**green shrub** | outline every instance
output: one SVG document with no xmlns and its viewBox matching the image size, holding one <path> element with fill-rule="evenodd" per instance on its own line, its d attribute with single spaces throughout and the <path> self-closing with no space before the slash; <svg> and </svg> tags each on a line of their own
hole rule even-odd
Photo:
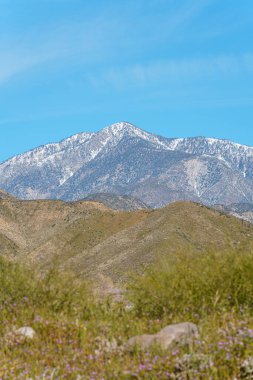
<svg viewBox="0 0 253 380">
<path fill-rule="evenodd" d="M 35 279 L 33 275 L 27 270 L 21 267 L 17 264 L 0 257 L 0 303 L 5 303 L 9 302 L 12 303 L 17 302 L 21 300 L 25 297 L 31 297 L 36 289 Z"/>
<path fill-rule="evenodd" d="M 151 317 L 160 317 L 164 315 L 173 315 L 192 314 L 205 315 L 214 311 L 225 311 L 234 308 L 239 309 L 243 307 L 253 308 L 253 254 L 231 253 L 225 253 L 223 254 L 213 253 L 189 255 L 183 254 L 179 254 L 161 263 L 155 265 L 147 270 L 143 276 L 136 277 L 129 289 L 131 298 L 139 315 L 143 315 L 147 314 Z"/>
<path fill-rule="evenodd" d="M 89 312 L 90 293 L 89 288 L 85 282 L 77 279 L 72 274 L 51 270 L 42 276 L 37 274 L 30 270 L 17 264 L 0 257 L 0 304 L 10 305 L 10 307 L 14 304 L 27 304 L 27 300 L 34 308 L 43 308 L 53 313 L 63 313 L 71 316 L 86 317 Z"/>
</svg>

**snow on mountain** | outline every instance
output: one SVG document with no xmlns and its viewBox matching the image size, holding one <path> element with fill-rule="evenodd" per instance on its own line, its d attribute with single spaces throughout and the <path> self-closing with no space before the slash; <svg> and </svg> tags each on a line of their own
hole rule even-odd
<svg viewBox="0 0 253 380">
<path fill-rule="evenodd" d="M 58 143 L 48 144 L 12 158 L 6 161 L 0 165 L 0 187 L 18 197 L 26 199 L 51 198 L 57 198 L 69 200 L 81 199 L 93 193 L 110 193 L 133 196 L 154 207 L 162 206 L 168 202 L 181 199 L 187 199 L 210 204 L 253 203 L 253 148 L 234 143 L 230 141 L 200 137 L 190 138 L 170 139 L 155 135 L 142 130 L 127 122 L 120 122 L 107 127 L 96 133 L 81 133 L 68 138 Z"/>
<path fill-rule="evenodd" d="M 177 150 L 184 151 L 196 155 L 205 155 L 217 157 L 218 159 L 223 160 L 226 164 L 232 168 L 234 167 L 242 173 L 244 177 L 253 178 L 253 148 L 245 145 L 241 145 L 237 143 L 232 142 L 228 140 L 222 140 L 211 138 L 198 137 L 194 138 L 177 139 L 173 140 L 170 146 L 172 149 Z"/>
</svg>

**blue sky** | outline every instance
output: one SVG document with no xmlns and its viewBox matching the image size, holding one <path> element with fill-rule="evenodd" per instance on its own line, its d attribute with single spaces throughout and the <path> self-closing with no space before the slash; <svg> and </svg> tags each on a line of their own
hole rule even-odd
<svg viewBox="0 0 253 380">
<path fill-rule="evenodd" d="M 203 135 L 213 137 L 227 138 L 253 146 L 253 0 L 247 0 L 63 0 L 0 0 L 0 161 L 41 144 L 58 140 L 81 131 L 96 131 L 111 123 L 126 120 L 146 130 L 170 137 Z"/>
</svg>

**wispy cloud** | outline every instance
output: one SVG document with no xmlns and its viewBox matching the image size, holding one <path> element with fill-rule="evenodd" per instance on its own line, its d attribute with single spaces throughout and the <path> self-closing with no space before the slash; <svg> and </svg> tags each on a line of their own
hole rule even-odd
<svg viewBox="0 0 253 380">
<path fill-rule="evenodd" d="M 15 95 L 18 84 L 27 93 L 27 97 L 31 96 L 35 86 L 30 86 L 29 82 L 34 80 L 33 69 L 39 69 L 38 82 L 42 77 L 41 87 L 44 92 L 45 108 L 55 107 L 48 101 L 47 92 L 51 84 L 59 99 L 59 112 L 64 113 L 61 103 L 63 85 L 67 93 L 70 87 L 65 83 L 72 83 L 71 92 L 72 100 L 62 100 L 72 104 L 70 108 L 76 110 L 78 105 L 99 100 L 100 106 L 105 92 L 110 91 L 108 102 L 113 103 L 119 92 L 124 95 L 122 102 L 131 101 L 141 96 L 147 100 L 148 94 L 153 97 L 151 103 L 171 102 L 190 101 L 198 103 L 228 104 L 235 102 L 251 102 L 250 92 L 234 94 L 234 98 L 228 96 L 231 88 L 238 78 L 250 78 L 253 71 L 253 56 L 252 52 L 241 54 L 243 50 L 247 51 L 246 45 L 237 50 L 218 43 L 216 39 L 230 28 L 234 30 L 238 26 L 228 22 L 235 17 L 237 10 L 233 6 L 233 18 L 227 6 L 219 8 L 219 0 L 129 0 L 125 2 L 108 1 L 106 5 L 98 0 L 88 9 L 78 0 L 72 8 L 71 16 L 66 13 L 62 19 L 58 13 L 48 20 L 41 16 L 39 24 L 33 20 L 27 25 L 22 24 L 20 30 L 3 28 L 0 22 L 0 93 L 5 101 L 5 87 L 11 82 Z M 54 3 L 71 4 L 71 0 L 43 0 L 40 4 L 50 6 Z M 224 81 L 223 85 L 224 93 L 220 95 L 216 90 L 218 82 Z M 210 93 L 219 100 L 203 99 L 203 94 Z M 42 118 L 45 111 L 39 106 L 38 117 Z M 201 94 L 195 94 L 200 87 L 204 88 Z M 3 114 L 12 112 L 10 107 Z M 17 6 L 20 0 L 12 0 Z M 106 104 L 105 109 L 111 105 Z M 216 8 L 218 4 L 219 13 Z M 27 1 L 32 4 L 32 0 Z"/>
<path fill-rule="evenodd" d="M 55 53 L 48 51 L 49 52 L 30 51 L 27 49 L 21 49 L 19 52 L 17 48 L 15 51 L 9 51 L 0 53 L 0 84 L 3 84 L 11 78 L 20 73 L 30 69 L 35 66 L 43 63 L 55 58 Z"/>
<path fill-rule="evenodd" d="M 96 87 L 103 86 L 110 86 L 118 89 L 122 89 L 132 87 L 139 87 L 165 84 L 172 83 L 181 83 L 197 81 L 202 79 L 209 80 L 217 80 L 235 77 L 253 70 L 253 54 L 246 54 L 238 57 L 234 56 L 223 56 L 202 58 L 190 59 L 167 60 L 123 67 L 113 67 L 94 75 L 90 73 L 88 77 L 92 85 Z"/>
<path fill-rule="evenodd" d="M 147 4 L 147 0 L 130 0 L 128 6 L 124 5 L 112 8 L 103 6 L 99 7 L 99 11 L 91 17 L 81 19 L 77 17 L 71 21 L 58 21 L 54 24 L 46 23 L 43 27 L 29 26 L 17 35 L 11 36 L 6 40 L 0 37 L 0 84 L 23 72 L 27 72 L 34 67 L 57 59 L 66 61 L 66 66 L 72 60 L 77 58 L 84 66 L 94 62 L 101 65 L 114 60 L 120 61 L 120 55 L 128 59 L 145 51 L 151 51 L 160 44 L 168 43 L 185 34 L 185 30 L 204 8 L 215 0 L 188 0 L 178 3 L 171 0 L 169 9 L 162 11 L 163 0 L 150 0 Z M 136 75 L 140 77 L 146 76 L 142 68 L 135 68 Z M 152 16 L 152 25 L 150 25 L 150 16 Z M 110 76 L 117 75 L 111 72 Z M 157 67 L 158 72 L 161 69 Z"/>
<path fill-rule="evenodd" d="M 114 32 L 118 25 L 117 21 L 110 20 L 98 15 L 90 20 L 71 22 L 58 23 L 54 25 L 46 25 L 41 29 L 36 28 L 36 26 L 24 31 L 20 34 L 8 37 L 7 39 L 0 38 L 0 84 L 6 82 L 16 75 L 27 71 L 36 66 L 44 64 L 57 59 L 67 67 L 71 61 L 78 60 L 84 64 L 89 64 L 102 59 L 108 54 L 108 48 L 117 38 Z"/>
</svg>

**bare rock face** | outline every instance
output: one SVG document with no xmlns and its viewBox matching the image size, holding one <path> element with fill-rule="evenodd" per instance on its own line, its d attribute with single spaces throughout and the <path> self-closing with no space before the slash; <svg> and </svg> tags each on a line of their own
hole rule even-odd
<svg viewBox="0 0 253 380">
<path fill-rule="evenodd" d="M 182 345 L 186 345 L 190 344 L 193 339 L 198 337 L 198 329 L 196 325 L 192 323 L 187 322 L 183 323 L 171 325 L 166 327 L 156 334 L 150 335 L 146 335 L 136 336 L 128 340 L 125 347 L 129 350 L 136 348 L 143 350 L 147 350 L 153 346 L 157 346 L 165 350 L 171 349 L 177 346 Z"/>
</svg>

